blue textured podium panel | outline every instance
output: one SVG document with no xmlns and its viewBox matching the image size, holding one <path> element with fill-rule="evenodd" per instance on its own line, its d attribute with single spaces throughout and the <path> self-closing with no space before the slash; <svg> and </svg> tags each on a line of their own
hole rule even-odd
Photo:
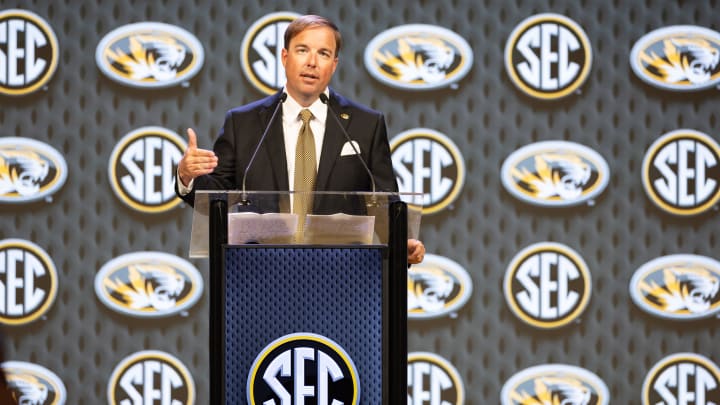
<svg viewBox="0 0 720 405">
<path fill-rule="evenodd" d="M 313 333 L 329 338 L 345 350 L 355 365 L 360 379 L 361 404 L 382 404 L 382 323 L 383 247 L 320 248 L 316 247 L 269 247 L 259 246 L 225 247 L 225 333 L 226 339 L 225 372 L 226 404 L 245 404 L 248 375 L 255 359 L 270 343 L 283 336 L 294 333 Z"/>
</svg>

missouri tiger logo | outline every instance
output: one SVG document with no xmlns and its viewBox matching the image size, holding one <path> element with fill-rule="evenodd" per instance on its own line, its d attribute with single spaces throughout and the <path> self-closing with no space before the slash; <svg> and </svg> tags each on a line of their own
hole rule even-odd
<svg viewBox="0 0 720 405">
<path fill-rule="evenodd" d="M 408 404 L 449 405 L 463 405 L 465 401 L 465 386 L 457 370 L 450 362 L 436 354 L 427 352 L 410 352 L 408 356 L 407 374 L 408 384 L 407 390 Z"/>
<path fill-rule="evenodd" d="M 107 400 L 109 405 L 148 404 L 156 403 L 160 404 L 187 405 L 195 404 L 197 395 L 195 386 L 192 376 L 185 365 L 175 357 L 165 352 L 153 350 L 145 350 L 130 355 L 120 361 L 113 371 L 107 386 Z"/>
<path fill-rule="evenodd" d="M 30 405 L 62 405 L 66 403 L 67 397 L 66 387 L 56 374 L 46 368 L 36 364 L 17 361 L 7 361 L 0 364 L 0 368 L 6 377 L 7 385 L 12 397 L 17 404 Z"/>
<path fill-rule="evenodd" d="M 653 31 L 640 38 L 634 45 L 630 54 L 630 64 L 634 72 L 641 80 L 657 88 L 674 91 L 691 91 L 707 89 L 717 86 L 720 81 L 720 33 L 706 28 L 688 25 L 679 25 L 661 28 Z"/>
<path fill-rule="evenodd" d="M 247 405 L 316 403 L 321 404 L 339 404 L 356 405 L 360 404 L 360 378 L 352 359 L 342 347 L 327 337 L 310 333 L 297 333 L 284 336 L 268 344 L 256 358 L 248 374 L 247 391 Z"/>
<path fill-rule="evenodd" d="M 655 141 L 645 154 L 642 166 L 642 180 L 645 192 L 652 202 L 663 211 L 680 216 L 689 216 L 701 214 L 713 208 L 720 198 L 720 145 L 711 137 L 701 132 L 689 129 L 679 129 L 665 134 Z"/>
<path fill-rule="evenodd" d="M 296 13 L 284 11 L 271 13 L 258 20 L 248 29 L 241 43 L 240 56 L 240 62 L 245 76 L 256 89 L 267 95 L 273 94 L 283 87 L 286 82 L 285 72 L 281 57 L 284 46 L 284 36 L 287 26 L 300 15 Z"/>
<path fill-rule="evenodd" d="M 423 262 L 408 269 L 408 285 L 407 289 L 408 299 L 408 319 L 425 319 L 434 318 L 446 315 L 455 316 L 458 310 L 468 301 L 472 294 L 472 281 L 466 270 L 457 263 L 447 258 L 427 253 Z"/>
<path fill-rule="evenodd" d="M 593 373 L 585 369 L 575 366 L 560 364 L 546 364 L 528 368 L 519 372 L 511 377 L 503 386 L 501 392 L 501 405 L 530 405 L 549 404 L 586 405 L 606 405 L 610 404 L 609 391 L 603 380 Z"/>
<path fill-rule="evenodd" d="M 109 78 L 124 85 L 139 88 L 163 88 L 187 82 L 198 73 L 204 62 L 204 49 L 196 37 L 182 28 L 168 24 L 153 22 L 143 22 L 122 26 L 112 31 L 102 38 L 97 47 L 95 56 L 98 67 Z"/>
<path fill-rule="evenodd" d="M 532 16 L 524 20 L 513 30 L 505 46 L 505 67 L 514 85 L 525 94 L 538 99 L 553 100 L 565 97 L 579 89 L 588 77 L 592 63 L 592 49 L 586 33 L 577 23 L 565 16 L 551 13 L 545 13 Z"/>
<path fill-rule="evenodd" d="M 630 283 L 630 293 L 633 300 L 638 307 L 651 314 L 663 318 L 675 320 L 692 320 L 706 318 L 716 315 L 720 310 L 720 262 L 707 257 L 687 254 L 681 254 L 661 257 L 653 260 L 640 267 L 634 274 Z"/>
<path fill-rule="evenodd" d="M 551 242 L 542 242 L 526 247 L 513 258 L 506 271 L 503 284 L 505 297 L 512 312 L 525 323 L 543 329 L 557 328 L 568 324 L 578 318 L 587 306 L 591 295 L 592 283 L 588 266 L 579 254 L 565 245 Z"/>
<path fill-rule="evenodd" d="M 114 192 L 119 199 L 129 207 L 138 211 L 146 213 L 160 213 L 168 211 L 177 206 L 182 202 L 175 193 L 175 178 L 178 164 L 188 143 L 176 133 L 161 127 L 148 126 L 140 128 L 129 133 L 120 140 L 113 150 L 110 158 L 108 170 L 110 183 Z"/>
<path fill-rule="evenodd" d="M 365 65 L 370 74 L 382 83 L 397 88 L 409 90 L 426 90 L 447 87 L 457 87 L 457 83 L 468 73 L 473 64 L 473 52 L 466 40 L 450 30 L 433 25 L 414 24 L 399 26 L 386 31 L 373 38 L 365 49 L 364 58 Z"/>
<path fill-rule="evenodd" d="M 610 169 L 604 158 L 592 149 L 576 143 L 564 141 L 544 141 L 525 146 L 512 153 L 504 162 L 501 171 L 503 185 L 509 193 L 521 200 L 535 205 L 555 207 L 576 205 L 586 202 L 593 204 L 595 199 L 607 186 L 610 176 Z"/>
<path fill-rule="evenodd" d="M 57 38 L 51 26 L 42 18 L 33 12 L 17 9 L 0 10 L 0 95 L 15 96 L 27 95 L 43 88 L 51 79 L 57 68 L 59 56 L 59 48 Z"/>
<path fill-rule="evenodd" d="M 694 353 L 675 353 L 664 358 L 654 365 L 645 378 L 642 389 L 642 405 L 673 404 L 685 404 L 712 405 L 720 403 L 720 370 L 716 364 L 704 356 Z"/>
<path fill-rule="evenodd" d="M 58 151 L 45 143 L 28 138 L 12 137 L 0 138 L 0 203 L 25 203 L 44 199 L 48 201 L 52 201 L 52 195 L 64 185 L 68 172 L 66 161 Z"/>
<path fill-rule="evenodd" d="M 18 239 L 5 239 L 0 241 L 0 323 L 8 325 L 23 325 L 31 322 L 45 315 L 53 304 L 57 294 L 58 286 L 58 275 L 55 265 L 47 253 L 37 245 L 29 241 Z"/>
<path fill-rule="evenodd" d="M 422 201 L 422 214 L 428 214 L 438 212 L 452 204 L 458 196 L 463 187 L 466 174 L 465 163 L 458 147 L 446 136 L 434 130 L 425 128 L 416 128 L 401 133 L 394 137 L 390 142 L 393 166 L 398 183 L 400 192 L 409 193 L 419 193 L 418 199 Z"/>
<path fill-rule="evenodd" d="M 149 318 L 167 316 L 185 311 L 196 303 L 202 295 L 203 285 L 202 278 L 198 270 L 190 263 L 176 256 L 160 252 L 139 252 L 120 256 L 106 263 L 97 274 L 95 280 L 95 291 L 99 299 L 112 310 L 126 315 Z"/>
</svg>

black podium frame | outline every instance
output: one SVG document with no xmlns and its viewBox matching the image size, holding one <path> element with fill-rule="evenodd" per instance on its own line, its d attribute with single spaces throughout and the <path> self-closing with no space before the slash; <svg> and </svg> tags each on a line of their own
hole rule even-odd
<svg viewBox="0 0 720 405">
<path fill-rule="evenodd" d="M 382 353 L 382 404 L 386 405 L 404 403 L 407 397 L 407 219 L 407 205 L 399 200 L 388 203 L 388 255 L 383 259 L 382 314 L 383 312 Z M 210 263 L 210 332 L 209 336 L 210 358 L 210 404 L 225 404 L 226 395 L 225 378 L 225 350 L 225 263 L 224 250 L 227 246 L 228 212 L 228 201 L 223 198 L 211 199 L 209 206 L 209 248 L 208 252 Z M 340 247 L 334 245 L 327 248 Z"/>
</svg>

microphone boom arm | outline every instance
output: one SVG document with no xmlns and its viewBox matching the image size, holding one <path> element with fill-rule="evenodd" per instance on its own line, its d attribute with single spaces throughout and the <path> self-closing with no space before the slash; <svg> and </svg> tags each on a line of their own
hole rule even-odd
<svg viewBox="0 0 720 405">
<path fill-rule="evenodd" d="M 248 172 L 254 161 L 258 152 L 266 137 L 279 111 L 281 106 L 287 98 L 287 93 L 283 92 L 280 96 L 279 101 L 275 108 L 271 117 L 259 141 L 249 160 L 244 172 L 242 180 L 242 184 L 241 205 L 248 205 L 249 201 L 247 200 L 246 189 L 246 180 Z"/>
</svg>

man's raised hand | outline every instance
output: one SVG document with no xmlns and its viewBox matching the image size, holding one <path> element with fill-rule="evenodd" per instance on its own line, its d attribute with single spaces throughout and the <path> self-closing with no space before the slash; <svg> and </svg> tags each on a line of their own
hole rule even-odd
<svg viewBox="0 0 720 405">
<path fill-rule="evenodd" d="M 217 165 L 218 159 L 214 152 L 210 150 L 201 149 L 197 147 L 197 136 L 192 128 L 187 128 L 188 142 L 188 146 L 183 156 L 178 164 L 178 173 L 181 181 L 186 187 L 195 178 L 199 176 L 211 173 Z"/>
</svg>

